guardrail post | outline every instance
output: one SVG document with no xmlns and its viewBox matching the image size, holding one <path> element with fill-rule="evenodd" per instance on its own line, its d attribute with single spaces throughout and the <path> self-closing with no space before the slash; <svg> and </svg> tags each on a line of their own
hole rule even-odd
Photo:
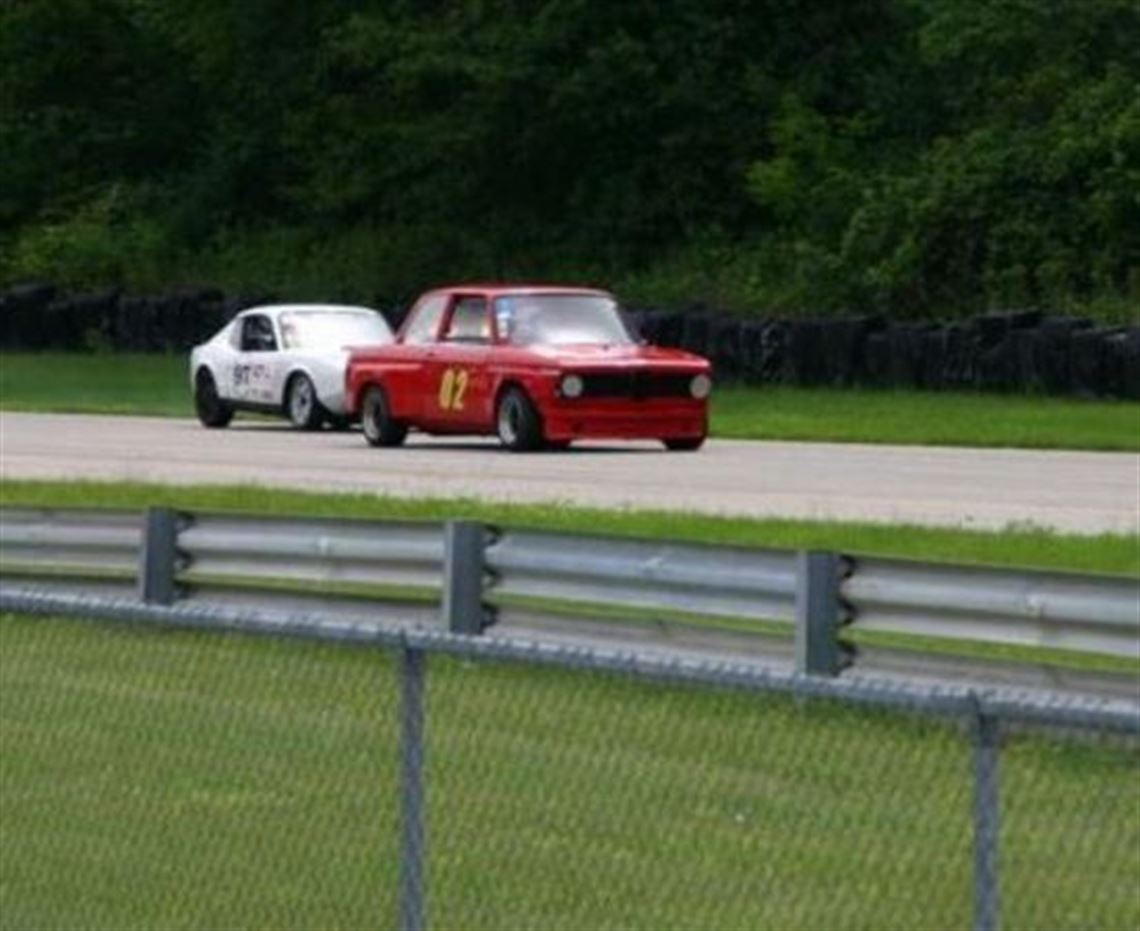
<svg viewBox="0 0 1140 931">
<path fill-rule="evenodd" d="M 448 521 L 445 527 L 444 566 L 442 609 L 444 625 L 453 633 L 480 634 L 484 626 L 484 610 L 482 601 L 484 572 L 484 545 L 485 531 L 482 524 L 468 521 Z"/>
<path fill-rule="evenodd" d="M 999 722 L 997 718 L 979 712 L 974 717 L 973 738 L 974 798 L 973 817 L 974 825 L 974 928 L 978 931 L 996 931 L 999 925 L 1000 906 L 998 870 L 999 818 L 999 791 L 998 768 L 999 746 Z"/>
<path fill-rule="evenodd" d="M 834 552 L 802 551 L 797 556 L 797 581 L 795 611 L 795 647 L 796 669 L 798 673 L 832 677 L 837 675 L 840 667 L 840 653 L 837 636 L 840 614 L 839 591 L 839 556 Z"/>
<path fill-rule="evenodd" d="M 399 783 L 400 829 L 398 908 L 397 927 L 402 931 L 423 931 L 425 918 L 424 833 L 424 790 L 423 779 L 424 757 L 424 685 L 426 658 L 423 651 L 404 646 L 399 653 L 400 723 L 400 779 Z"/>
<path fill-rule="evenodd" d="M 176 597 L 175 577 L 176 573 L 178 528 L 176 511 L 168 508 L 154 507 L 145 511 L 138 578 L 138 593 L 141 601 L 161 605 L 172 605 Z"/>
</svg>

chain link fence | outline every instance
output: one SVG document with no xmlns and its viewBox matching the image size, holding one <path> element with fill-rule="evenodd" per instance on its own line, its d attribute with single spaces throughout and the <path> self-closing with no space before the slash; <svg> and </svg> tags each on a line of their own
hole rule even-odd
<svg viewBox="0 0 1140 931">
<path fill-rule="evenodd" d="M 0 928 L 568 928 L 1137 928 L 1140 921 L 1140 722 L 1132 711 L 884 685 L 846 683 L 483 638 L 209 615 L 201 610 L 151 608 L 134 614 L 145 627 L 10 614 L 0 617 Z M 305 640 L 234 632 L 240 628 L 304 635 Z"/>
</svg>

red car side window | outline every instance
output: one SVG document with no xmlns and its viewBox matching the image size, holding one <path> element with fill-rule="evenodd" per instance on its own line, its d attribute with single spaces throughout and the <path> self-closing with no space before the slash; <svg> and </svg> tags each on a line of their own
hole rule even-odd
<svg viewBox="0 0 1140 931">
<path fill-rule="evenodd" d="M 443 339 L 454 342 L 481 343 L 489 342 L 491 335 L 491 328 L 486 303 L 483 298 L 467 297 L 458 300 L 451 314 Z"/>
<path fill-rule="evenodd" d="M 433 295 L 425 298 L 414 307 L 403 330 L 402 341 L 406 344 L 421 344 L 435 342 L 443 313 L 447 305 L 447 297 L 443 295 Z"/>
</svg>

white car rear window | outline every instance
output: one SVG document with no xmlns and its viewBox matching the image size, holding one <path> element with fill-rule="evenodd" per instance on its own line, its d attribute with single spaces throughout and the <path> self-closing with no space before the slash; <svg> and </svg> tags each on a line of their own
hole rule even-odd
<svg viewBox="0 0 1140 931">
<path fill-rule="evenodd" d="M 284 349 L 304 349 L 308 350 L 335 349 L 347 346 L 390 343 L 393 339 L 391 330 L 382 316 L 378 314 L 361 312 L 295 311 L 281 314 L 279 322 Z"/>
</svg>

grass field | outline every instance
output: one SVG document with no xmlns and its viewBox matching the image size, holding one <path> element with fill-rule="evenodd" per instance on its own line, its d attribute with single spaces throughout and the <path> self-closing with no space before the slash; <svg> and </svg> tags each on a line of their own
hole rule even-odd
<svg viewBox="0 0 1140 931">
<path fill-rule="evenodd" d="M 193 416 L 186 357 L 182 355 L 138 354 L 94 355 L 55 353 L 5 353 L 0 356 L 0 404 L 4 409 L 49 412 L 148 414 L 168 416 Z"/>
<path fill-rule="evenodd" d="M 642 684 L 621 678 L 433 657 L 429 662 L 427 742 L 428 922 L 440 928 L 960 928 L 971 921 L 971 753 L 962 733 L 949 723 L 819 703 Z M 393 926 L 396 882 L 396 686 L 390 659 L 375 652 L 314 644 L 6 616 L 0 624 L 0 929 L 364 928 Z M 466 500 L 411 501 L 364 495 L 325 495 L 262 489 L 6 481 L 0 484 L 0 505 L 175 507 L 393 519 L 463 517 L 518 526 L 784 547 L 814 546 L 945 560 L 1140 574 L 1140 551 L 1133 536 L 1075 537 L 1022 527 L 1005 533 L 489 504 Z M 1064 743 L 1019 733 L 1003 741 L 1002 767 L 1003 921 L 1006 927 L 1136 927 L 1140 922 L 1140 757 L 1134 744 Z"/>
<path fill-rule="evenodd" d="M 869 442 L 930 445 L 1140 451 L 1140 403 L 972 393 L 778 388 L 764 389 L 726 388 L 717 393 L 713 410 L 713 433 L 728 438 Z"/>
<path fill-rule="evenodd" d="M 1140 403 L 959 393 L 820 389 L 727 387 L 715 393 L 712 408 L 712 435 L 725 438 L 1140 451 Z M 100 413 L 130 413 L 175 416 L 192 416 L 185 357 L 181 355 L 100 355 L 7 353 L 0 357 L 0 407 L 12 410 Z"/>
<path fill-rule="evenodd" d="M 963 732 L 937 721 L 811 702 L 637 683 L 623 678 L 432 657 L 427 667 L 428 926 L 444 928 L 958 928 L 970 924 L 971 762 Z M 396 873 L 396 686 L 390 660 L 369 651 L 312 644 L 6 616 L 0 619 L 0 790 L 0 928 L 360 928 L 393 926 Z M 1022 734 L 1003 741 L 1001 862 L 1005 927 L 1124 928 L 1139 924 L 1140 759 L 1134 746 L 1062 742 Z"/>
</svg>

